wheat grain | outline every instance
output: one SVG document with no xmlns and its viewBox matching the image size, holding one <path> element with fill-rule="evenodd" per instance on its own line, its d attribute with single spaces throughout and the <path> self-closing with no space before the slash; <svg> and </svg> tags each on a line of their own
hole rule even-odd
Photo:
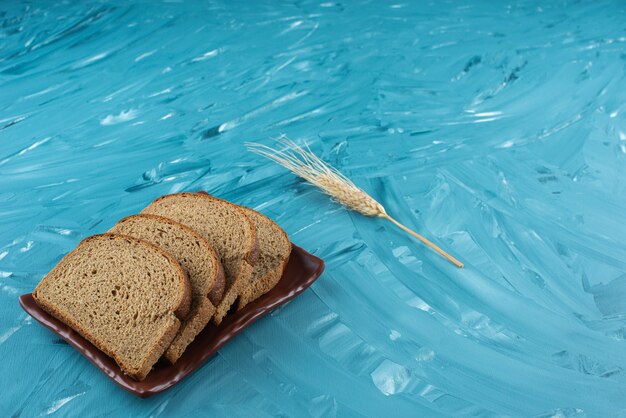
<svg viewBox="0 0 626 418">
<path fill-rule="evenodd" d="M 322 160 L 310 150 L 308 146 L 302 147 L 287 138 L 280 138 L 275 140 L 284 147 L 280 150 L 261 144 L 249 142 L 246 143 L 248 150 L 265 157 L 281 165 L 320 189 L 336 201 L 350 209 L 358 212 L 366 216 L 383 218 L 389 220 L 397 226 L 420 240 L 446 258 L 458 267 L 463 268 L 464 264 L 442 250 L 436 245 L 424 237 L 411 230 L 388 215 L 383 206 L 339 171 Z"/>
</svg>

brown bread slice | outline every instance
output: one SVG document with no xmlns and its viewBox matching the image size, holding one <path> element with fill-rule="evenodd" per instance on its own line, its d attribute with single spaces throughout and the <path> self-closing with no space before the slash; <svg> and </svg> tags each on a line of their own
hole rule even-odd
<svg viewBox="0 0 626 418">
<path fill-rule="evenodd" d="M 288 261 L 291 250 L 291 243 L 285 231 L 281 228 L 273 221 L 259 212 L 246 207 L 241 207 L 254 224 L 259 242 L 260 251 L 258 260 L 254 267 L 251 279 L 248 284 L 241 293 L 237 310 L 241 309 L 249 303 L 271 290 L 278 282 L 282 276 L 285 267 Z"/>
<path fill-rule="evenodd" d="M 216 253 L 212 246 L 198 233 L 186 226 L 170 219 L 155 215 L 142 214 L 127 217 L 119 221 L 109 232 L 121 234 L 143 239 L 157 246 L 174 256 L 188 276 L 192 289 L 192 300 L 191 313 L 183 322 L 176 336 L 163 356 L 173 364 L 178 360 L 187 347 L 204 328 L 211 318 L 215 311 L 215 307 L 208 299 L 209 294 L 217 281 L 224 281 L 222 268 Z"/>
<path fill-rule="evenodd" d="M 182 268 L 172 256 L 159 248 L 145 241 L 116 234 L 103 234 L 87 238 L 80 243 L 77 248 L 64 257 L 54 269 L 44 277 L 33 293 L 34 298 L 44 310 L 70 326 L 102 351 L 114 359 L 125 373 L 142 381 L 173 340 L 180 326 L 180 320 L 188 315 L 191 302 L 191 287 Z"/>
<path fill-rule="evenodd" d="M 204 193 L 179 193 L 160 197 L 153 202 L 141 213 L 155 214 L 169 218 L 184 224 L 197 231 L 207 239 L 217 251 L 225 273 L 225 292 L 223 298 L 217 306 L 213 320 L 218 326 L 239 295 L 242 289 L 248 282 L 258 255 L 259 249 L 254 226 L 250 220 L 239 206 L 233 204 Z"/>
</svg>

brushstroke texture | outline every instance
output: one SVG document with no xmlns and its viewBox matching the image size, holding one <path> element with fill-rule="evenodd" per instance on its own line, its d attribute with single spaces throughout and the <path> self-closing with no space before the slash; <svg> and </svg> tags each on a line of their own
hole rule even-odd
<svg viewBox="0 0 626 418">
<path fill-rule="evenodd" d="M 241 416 L 401 416 L 616 416 L 626 411 L 626 169 L 626 8 L 622 2 L 310 2 L 190 2 L 136 3 L 117 1 L 0 3 L 0 383 L 1 416 L 170 416 L 174 415 Z M 184 382 L 162 395 L 142 401 L 120 391 L 75 351 L 26 316 L 17 305 L 17 296 L 30 291 L 61 257 L 86 236 L 107 230 L 119 218 L 137 212 L 159 194 L 201 189 L 261 210 L 285 228 L 294 242 L 327 260 L 327 272 L 304 294 L 251 327 Z M 309 142 L 313 150 L 382 202 L 390 214 L 460 257 L 467 267 L 460 271 L 391 225 L 347 212 L 269 161 L 245 152 L 244 141 L 265 142 L 282 134 Z"/>
</svg>

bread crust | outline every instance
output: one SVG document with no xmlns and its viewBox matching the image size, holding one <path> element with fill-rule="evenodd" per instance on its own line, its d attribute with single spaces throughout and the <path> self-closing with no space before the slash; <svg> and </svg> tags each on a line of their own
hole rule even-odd
<svg viewBox="0 0 626 418">
<path fill-rule="evenodd" d="M 212 320 L 216 325 L 219 325 L 228 312 L 230 308 L 241 294 L 245 286 L 248 282 L 253 272 L 253 267 L 244 260 L 236 277 L 231 287 L 225 294 L 222 300 L 217 307 Z"/>
<path fill-rule="evenodd" d="M 215 278 L 215 284 L 213 288 L 207 295 L 210 301 L 214 306 L 218 304 L 221 300 L 223 296 L 225 287 L 225 276 L 223 267 L 216 252 L 214 252 L 215 257 L 215 261 L 218 268 L 217 270 L 217 274 Z"/>
<path fill-rule="evenodd" d="M 227 202 L 237 209 L 238 212 L 246 219 L 249 224 L 251 228 L 253 238 L 253 242 L 247 254 L 246 261 L 249 265 L 254 266 L 258 260 L 260 253 L 260 246 L 256 229 L 254 223 L 245 212 L 237 205 Z"/>
<path fill-rule="evenodd" d="M 222 265 L 219 262 L 220 274 L 216 278 L 216 282 L 213 288 L 209 293 L 208 297 L 212 304 L 215 305 L 219 304 L 219 303 L 223 297 L 224 292 L 225 288 L 225 278 Z"/>
<path fill-rule="evenodd" d="M 66 324 L 76 331 L 117 362 L 124 373 L 137 380 L 143 380 L 173 340 L 181 324 L 179 315 L 186 316 L 189 312 L 191 301 L 191 286 L 183 269 L 173 257 L 158 247 L 146 241 L 119 234 L 107 233 L 88 237 L 80 242 L 78 246 L 64 257 L 40 282 L 33 292 L 33 297 L 42 309 Z M 137 369 L 127 364 L 114 352 L 102 342 L 89 330 L 84 328 L 73 319 L 40 298 L 38 293 L 43 284 L 47 282 L 53 274 L 64 265 L 63 261 L 72 254 L 80 249 L 82 245 L 92 240 L 105 240 L 108 239 L 123 239 L 140 243 L 154 249 L 166 258 L 178 273 L 182 288 L 179 294 L 179 299 L 175 309 L 171 314 L 162 335 L 155 342 L 149 350 L 149 354 Z"/>
<path fill-rule="evenodd" d="M 250 296 L 248 300 L 242 301 L 245 303 L 238 305 L 238 310 L 242 309 L 247 304 L 257 299 L 274 288 L 280 280 L 289 261 L 291 251 L 290 249 L 290 254 L 284 259 L 283 263 L 254 283 L 250 292 Z"/>
<path fill-rule="evenodd" d="M 215 311 L 214 305 L 205 296 L 191 314 L 189 320 L 182 324 L 172 343 L 166 350 L 163 356 L 173 365 L 184 353 L 188 346 L 209 322 Z"/>
<path fill-rule="evenodd" d="M 240 310 L 249 303 L 271 290 L 276 285 L 280 279 L 288 262 L 291 253 L 292 245 L 286 232 L 275 222 L 270 218 L 259 212 L 247 207 L 242 207 L 241 211 L 249 210 L 254 212 L 268 222 L 275 226 L 289 246 L 289 250 L 286 257 L 280 265 L 262 277 L 252 281 L 250 276 L 249 284 L 243 289 L 241 297 L 239 299 L 237 310 Z"/>
</svg>

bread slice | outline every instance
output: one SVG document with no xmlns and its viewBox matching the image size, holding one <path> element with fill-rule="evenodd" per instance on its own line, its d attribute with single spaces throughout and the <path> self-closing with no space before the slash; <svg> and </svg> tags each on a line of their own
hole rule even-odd
<svg viewBox="0 0 626 418">
<path fill-rule="evenodd" d="M 238 310 L 241 309 L 249 303 L 271 290 L 278 282 L 282 276 L 284 269 L 287 264 L 291 250 L 291 243 L 285 231 L 269 218 L 258 212 L 246 207 L 241 207 L 254 224 L 259 242 L 260 251 L 258 260 L 254 267 L 252 275 L 248 284 L 241 293 L 238 305 Z"/>
<path fill-rule="evenodd" d="M 215 308 L 208 298 L 210 292 L 218 279 L 223 283 L 223 271 L 217 255 L 212 246 L 198 233 L 186 226 L 170 219 L 155 215 L 142 214 L 130 216 L 119 221 L 109 232 L 121 234 L 143 239 L 157 246 L 174 256 L 188 276 L 192 289 L 192 300 L 191 313 L 182 324 L 176 336 L 163 356 L 173 364 L 178 360 L 187 347 L 204 328 L 215 312 Z"/>
<path fill-rule="evenodd" d="M 77 248 L 64 257 L 54 269 L 44 277 L 33 293 L 34 298 L 43 309 L 72 328 L 117 362 L 123 372 L 138 380 L 143 380 L 174 339 L 180 326 L 180 320 L 188 315 L 191 302 L 191 287 L 182 268 L 172 256 L 159 248 L 145 241 L 116 234 L 103 234 L 87 238 L 80 243 Z"/>
<path fill-rule="evenodd" d="M 213 320 L 218 326 L 239 295 L 243 286 L 248 283 L 258 256 L 259 248 L 254 225 L 239 206 L 233 204 L 204 193 L 179 193 L 160 197 L 150 204 L 142 213 L 155 214 L 169 218 L 184 224 L 196 230 L 208 240 L 218 252 L 225 274 L 225 294 L 217 306 Z"/>
</svg>

